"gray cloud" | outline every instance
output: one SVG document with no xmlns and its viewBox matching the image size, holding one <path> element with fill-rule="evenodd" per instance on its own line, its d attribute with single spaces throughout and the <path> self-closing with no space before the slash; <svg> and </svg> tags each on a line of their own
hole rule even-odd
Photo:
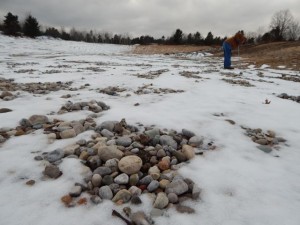
<svg viewBox="0 0 300 225">
<path fill-rule="evenodd" d="M 41 24 L 50 26 L 71 28 L 72 27 L 88 30 L 93 29 L 100 31 L 109 31 L 113 33 L 128 33 L 134 36 L 147 34 L 159 37 L 163 35 L 169 36 L 178 28 L 182 29 L 184 33 L 200 31 L 204 37 L 210 31 L 217 35 L 229 35 L 234 33 L 241 28 L 247 31 L 255 31 L 260 27 L 264 27 L 268 28 L 272 15 L 277 11 L 284 9 L 290 9 L 295 18 L 300 21 L 300 0 L 275 0 L 271 1 L 267 0 L 223 0 L 222 2 L 219 0 L 156 0 L 51 0 L 0 0 L 0 15 L 2 19 L 8 11 L 18 15 L 22 19 L 29 13 L 36 17 Z"/>
</svg>

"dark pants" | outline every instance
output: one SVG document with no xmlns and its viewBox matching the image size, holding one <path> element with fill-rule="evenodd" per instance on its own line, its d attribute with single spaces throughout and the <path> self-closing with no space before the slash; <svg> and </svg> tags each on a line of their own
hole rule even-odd
<svg viewBox="0 0 300 225">
<path fill-rule="evenodd" d="M 224 57 L 224 68 L 231 67 L 231 45 L 229 43 L 225 42 L 223 43 Z"/>
</svg>

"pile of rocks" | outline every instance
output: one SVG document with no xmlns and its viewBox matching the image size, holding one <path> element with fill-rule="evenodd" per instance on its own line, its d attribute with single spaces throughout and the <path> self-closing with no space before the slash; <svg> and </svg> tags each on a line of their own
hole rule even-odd
<svg viewBox="0 0 300 225">
<path fill-rule="evenodd" d="M 249 81 L 244 80 L 240 80 L 228 79 L 223 78 L 222 80 L 228 83 L 241 86 L 248 87 L 253 87 L 256 85 L 252 85 Z"/>
<path fill-rule="evenodd" d="M 121 88 L 117 86 L 110 86 L 108 87 L 107 87 L 103 89 L 97 90 L 101 93 L 102 93 L 113 96 L 119 96 L 119 94 L 118 93 L 126 91 L 126 89 L 125 88 Z"/>
<path fill-rule="evenodd" d="M 283 73 L 281 77 L 276 77 L 276 78 L 284 80 L 296 82 L 300 82 L 300 77 L 298 76 L 289 76 L 284 74 Z"/>
<path fill-rule="evenodd" d="M 150 84 L 144 85 L 138 88 L 134 93 L 138 95 L 147 94 L 152 94 L 150 93 L 158 94 L 162 94 L 177 93 L 181 93 L 185 91 L 183 90 L 176 90 L 168 88 L 154 88 L 152 83 Z"/>
<path fill-rule="evenodd" d="M 66 90 L 75 91 L 79 89 L 74 88 L 69 87 L 73 83 L 71 82 L 66 82 L 64 83 L 59 81 L 57 82 L 50 82 L 40 83 L 42 82 L 34 83 L 16 83 L 15 84 L 14 79 L 6 79 L 0 78 L 0 90 L 5 91 L 24 91 L 35 94 L 47 94 L 51 92 L 52 91 Z"/>
<path fill-rule="evenodd" d="M 292 96 L 285 93 L 282 93 L 277 96 L 278 97 L 284 99 L 288 99 L 294 101 L 298 103 L 300 103 L 300 96 Z"/>
<path fill-rule="evenodd" d="M 196 75 L 200 73 L 199 71 L 195 72 L 197 71 L 183 71 L 179 72 L 180 75 L 188 78 L 202 79 L 201 78 L 203 77 Z"/>
<path fill-rule="evenodd" d="M 286 142 L 286 140 L 284 138 L 280 137 L 276 137 L 276 133 L 274 131 L 268 130 L 267 132 L 263 132 L 262 129 L 258 128 L 257 129 L 253 129 L 243 126 L 240 127 L 245 130 L 246 130 L 246 133 L 245 134 L 252 139 L 252 141 L 258 144 L 257 148 L 267 153 L 268 153 L 272 151 L 272 147 L 276 146 L 281 142 Z"/>
<path fill-rule="evenodd" d="M 152 79 L 154 79 L 158 77 L 162 74 L 169 71 L 168 69 L 160 69 L 162 70 L 150 71 L 148 73 L 142 74 L 136 74 L 132 75 L 135 76 L 139 78 Z"/>
<path fill-rule="evenodd" d="M 43 158 L 51 163 L 52 168 L 46 167 L 44 173 L 53 178 L 58 178 L 61 174 L 58 167 L 60 161 L 65 157 L 79 158 L 90 171 L 89 175 L 85 179 L 86 183 L 82 184 L 77 183 L 69 193 L 61 199 L 68 207 L 73 206 L 75 198 L 80 196 L 84 191 L 91 195 L 90 199 L 93 203 L 97 204 L 101 203 L 103 199 L 111 200 L 117 204 L 122 204 L 128 202 L 135 204 L 139 204 L 142 202 L 139 196 L 144 193 L 148 193 L 153 199 L 153 207 L 160 210 L 188 199 L 198 199 L 200 195 L 201 190 L 192 180 L 182 177 L 177 171 L 187 161 L 195 157 L 195 148 L 205 148 L 202 137 L 197 136 L 189 130 L 183 129 L 181 134 L 174 131 L 165 131 L 155 128 L 145 127 L 143 132 L 139 132 L 137 127 L 128 125 L 124 119 L 120 122 L 116 121 L 106 121 L 96 128 L 91 140 L 79 140 L 76 144 L 44 154 Z"/>
<path fill-rule="evenodd" d="M 110 109 L 110 107 L 105 104 L 105 103 L 101 101 L 92 100 L 88 102 L 81 102 L 73 103 L 72 101 L 68 101 L 65 105 L 64 104 L 58 112 L 58 114 L 63 114 L 69 112 L 83 110 L 87 110 L 97 113 Z"/>
<path fill-rule="evenodd" d="M 3 91 L 0 96 L 0 100 L 1 99 L 5 101 L 10 101 L 16 98 L 17 97 L 10 92 L 8 91 Z"/>
</svg>

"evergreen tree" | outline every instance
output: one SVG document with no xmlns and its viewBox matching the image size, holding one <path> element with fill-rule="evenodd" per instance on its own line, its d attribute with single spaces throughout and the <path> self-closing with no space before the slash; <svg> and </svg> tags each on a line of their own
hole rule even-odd
<svg viewBox="0 0 300 225">
<path fill-rule="evenodd" d="M 175 44 L 181 44 L 182 42 L 183 36 L 183 32 L 179 29 L 178 28 L 173 36 L 173 40 Z"/>
<path fill-rule="evenodd" d="M 3 31 L 4 29 L 4 34 L 9 35 L 17 36 L 21 29 L 20 24 L 19 26 L 18 16 L 14 15 L 13 14 L 9 12 L 5 17 Z"/>
<path fill-rule="evenodd" d="M 56 28 L 52 27 L 51 28 L 47 28 L 45 32 L 45 35 L 48 36 L 56 38 L 58 38 L 62 35 L 60 33 Z"/>
<path fill-rule="evenodd" d="M 208 45 L 212 45 L 214 42 L 214 38 L 212 33 L 210 32 L 208 32 L 207 37 L 205 39 L 205 44 Z"/>
<path fill-rule="evenodd" d="M 38 22 L 36 18 L 35 18 L 30 15 L 25 19 L 25 23 L 23 28 L 24 32 L 24 35 L 29 37 L 34 38 L 39 35 L 40 35 L 40 27 Z"/>
</svg>

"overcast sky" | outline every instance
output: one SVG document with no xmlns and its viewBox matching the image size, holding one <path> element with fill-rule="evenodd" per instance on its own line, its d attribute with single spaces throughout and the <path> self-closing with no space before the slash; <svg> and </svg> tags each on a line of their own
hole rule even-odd
<svg viewBox="0 0 300 225">
<path fill-rule="evenodd" d="M 300 21 L 300 0 L 192 0 L 0 0 L 0 16 L 2 21 L 8 12 L 18 15 L 20 20 L 30 13 L 39 20 L 40 25 L 70 28 L 73 27 L 80 29 L 88 30 L 107 31 L 120 34 L 127 33 L 133 36 L 138 36 L 148 34 L 157 38 L 163 35 L 170 36 L 178 27 L 185 33 L 194 33 L 198 31 L 205 37 L 210 30 L 213 34 L 224 36 L 230 35 L 241 29 L 247 32 L 252 31 L 257 31 L 259 27 L 268 28 L 272 15 L 279 10 L 289 9 L 297 21 Z"/>
</svg>

